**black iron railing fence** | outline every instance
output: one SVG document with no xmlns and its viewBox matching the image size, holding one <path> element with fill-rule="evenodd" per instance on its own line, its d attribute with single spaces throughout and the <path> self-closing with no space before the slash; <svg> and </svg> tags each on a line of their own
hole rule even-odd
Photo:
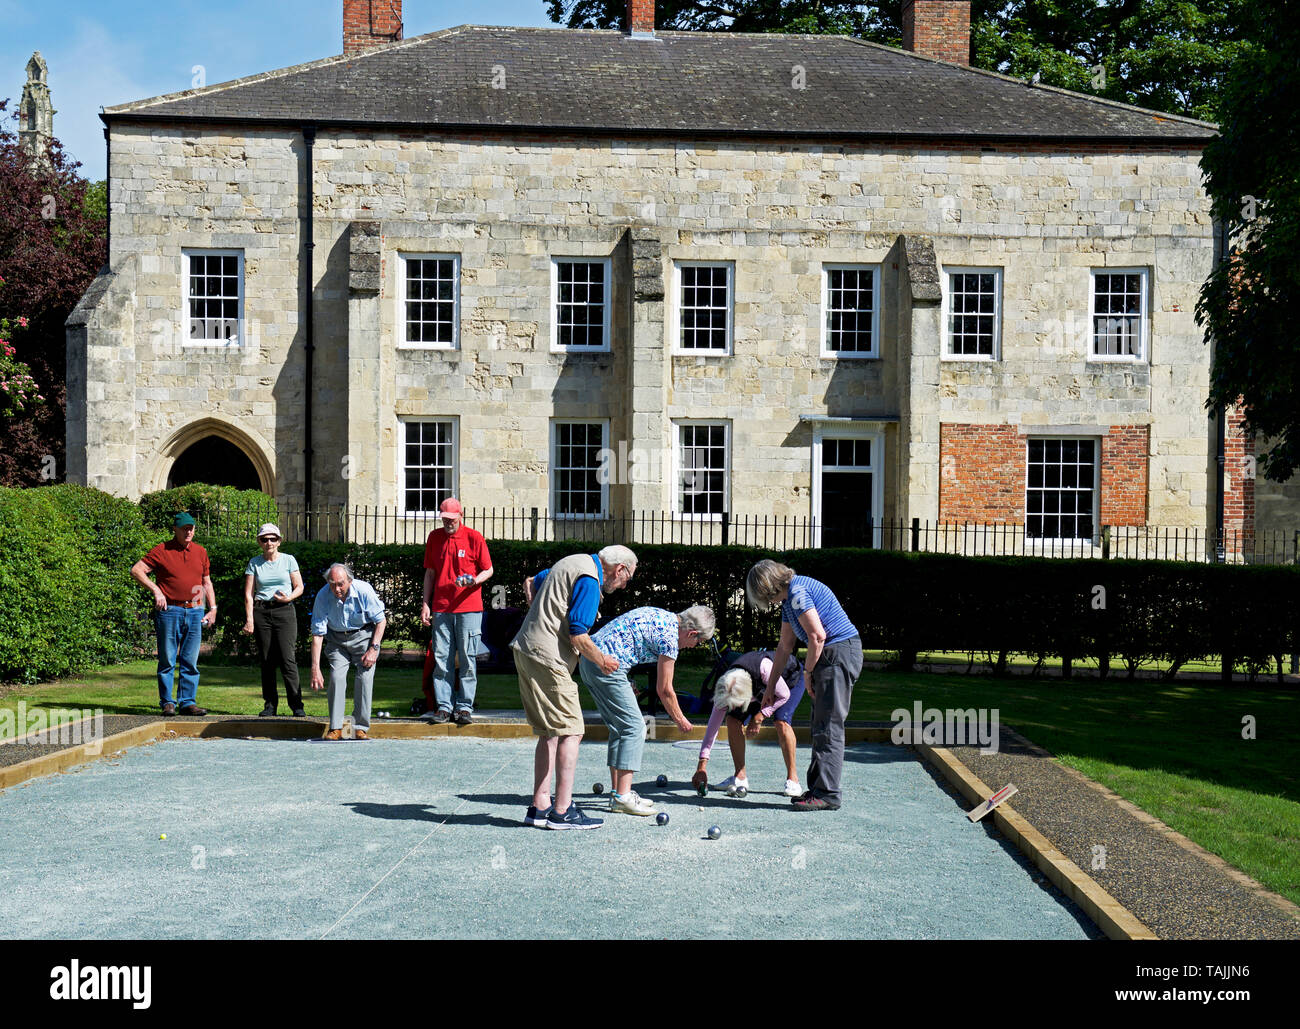
<svg viewBox="0 0 1300 1029">
<path fill-rule="evenodd" d="M 976 556 L 1006 555 L 1110 559 L 1137 559 L 1264 564 L 1297 563 L 1300 550 L 1300 531 L 1231 531 L 1221 534 L 1192 527 L 1106 526 L 1090 539 L 1046 539 L 1029 535 L 1022 524 L 877 520 L 849 526 L 824 523 L 810 517 L 748 515 L 686 516 L 660 511 L 623 512 L 600 518 L 553 516 L 546 508 L 526 508 L 466 508 L 463 520 L 490 539 L 641 544 L 741 545 L 776 550 L 845 546 Z M 437 512 L 403 512 L 391 507 L 325 506 L 309 509 L 281 502 L 277 519 L 286 539 L 386 544 L 421 544 L 441 522 Z M 199 533 L 215 536 L 252 538 L 267 512 L 224 505 L 198 514 Z"/>
</svg>

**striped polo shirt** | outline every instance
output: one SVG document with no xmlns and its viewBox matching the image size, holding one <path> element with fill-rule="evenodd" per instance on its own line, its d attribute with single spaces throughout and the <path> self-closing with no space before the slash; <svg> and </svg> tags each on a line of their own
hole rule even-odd
<svg viewBox="0 0 1300 1029">
<path fill-rule="evenodd" d="M 819 581 L 809 577 L 796 575 L 791 582 L 788 594 L 781 606 L 783 622 L 789 623 L 800 642 L 807 644 L 807 633 L 799 621 L 799 615 L 810 610 L 815 610 L 826 634 L 826 646 L 856 637 L 859 633 L 830 589 Z"/>
</svg>

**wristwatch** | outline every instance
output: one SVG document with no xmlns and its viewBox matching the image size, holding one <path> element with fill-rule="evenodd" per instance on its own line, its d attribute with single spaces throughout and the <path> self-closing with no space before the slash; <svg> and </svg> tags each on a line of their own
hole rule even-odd
<svg viewBox="0 0 1300 1029">
<path fill-rule="evenodd" d="M 367 650 L 380 651 L 380 644 L 376 643 L 372 643 Z"/>
</svg>

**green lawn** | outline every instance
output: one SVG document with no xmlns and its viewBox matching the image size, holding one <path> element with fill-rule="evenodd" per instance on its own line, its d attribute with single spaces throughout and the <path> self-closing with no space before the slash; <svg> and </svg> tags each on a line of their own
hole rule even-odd
<svg viewBox="0 0 1300 1029">
<path fill-rule="evenodd" d="M 850 718 L 888 721 L 894 708 L 909 708 L 919 699 L 925 708 L 997 708 L 1001 724 L 1014 727 L 1070 765 L 1134 803 L 1277 892 L 1300 903 L 1300 693 L 1261 683 L 1228 687 L 1213 683 L 1007 678 L 867 670 L 857 683 Z M 37 686 L 7 687 L 0 695 L 0 708 L 13 708 L 22 699 L 31 708 L 101 708 L 105 714 L 146 714 L 158 712 L 152 659 L 93 671 L 73 679 Z M 262 708 L 258 669 L 203 660 L 198 702 L 214 713 L 255 715 Z M 374 708 L 402 716 L 419 691 L 420 667 L 384 663 L 375 679 Z M 520 708 L 515 677 L 483 674 L 479 676 L 478 709 Z M 697 687 L 705 671 L 701 664 L 683 664 L 676 679 L 679 690 Z M 310 715 L 326 715 L 325 695 L 307 693 L 306 708 Z M 1257 739 L 1242 739 L 1243 716 L 1254 717 Z"/>
</svg>

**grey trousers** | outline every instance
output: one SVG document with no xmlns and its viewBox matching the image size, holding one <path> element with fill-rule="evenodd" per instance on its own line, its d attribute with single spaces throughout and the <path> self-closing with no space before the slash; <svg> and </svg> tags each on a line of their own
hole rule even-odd
<svg viewBox="0 0 1300 1029">
<path fill-rule="evenodd" d="M 359 629 L 340 633 L 331 629 L 325 635 L 322 647 L 323 654 L 329 664 L 328 703 L 331 730 L 341 728 L 346 704 L 347 676 L 349 667 L 355 668 L 353 719 L 356 729 L 369 729 L 370 713 L 375 665 L 368 669 L 363 668 L 361 662 L 373 638 L 373 629 Z"/>
<path fill-rule="evenodd" d="M 844 755 L 844 726 L 850 706 L 853 687 L 862 670 L 863 654 L 860 637 L 855 637 L 825 647 L 812 673 L 812 684 L 815 692 L 811 729 L 812 757 L 806 779 L 806 786 L 813 796 L 837 805 L 842 803 L 840 790 Z"/>
</svg>

